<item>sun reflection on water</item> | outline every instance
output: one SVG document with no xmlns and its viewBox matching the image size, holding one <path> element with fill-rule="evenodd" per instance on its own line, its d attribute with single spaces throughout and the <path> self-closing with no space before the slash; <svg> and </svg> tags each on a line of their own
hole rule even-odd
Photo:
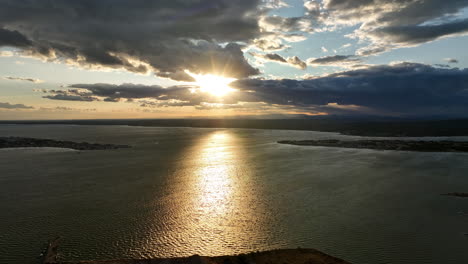
<svg viewBox="0 0 468 264">
<path fill-rule="evenodd" d="M 270 215 L 263 200 L 258 198 L 259 185 L 254 184 L 253 165 L 249 162 L 245 139 L 229 130 L 217 130 L 197 138 L 180 156 L 179 160 L 175 162 L 173 171 L 169 173 L 167 195 L 154 201 L 160 206 L 156 219 L 165 219 L 162 227 L 155 221 L 154 231 L 143 248 L 154 250 L 155 255 L 162 257 L 177 256 L 183 256 L 192 254 L 209 255 L 222 255 L 246 252 L 261 249 L 270 234 L 267 230 L 271 223 L 265 220 Z"/>
<path fill-rule="evenodd" d="M 242 199 L 245 195 L 245 187 L 248 180 L 242 165 L 245 158 L 239 139 L 226 130 L 212 132 L 197 143 L 190 151 L 189 167 L 193 169 L 187 173 L 191 185 L 186 187 L 191 190 L 185 205 L 186 222 L 184 228 L 187 236 L 184 240 L 201 249 L 206 254 L 211 254 L 215 255 L 223 253 L 237 241 L 232 238 L 235 233 L 239 236 L 242 232 L 242 222 L 238 220 L 240 212 L 246 213 L 248 208 L 244 203 L 247 199 Z M 245 176 L 241 179 L 239 175 Z"/>
<path fill-rule="evenodd" d="M 233 153 L 233 150 L 229 148 L 231 137 L 225 132 L 218 132 L 211 135 L 206 142 L 202 150 L 198 159 L 199 165 L 199 169 L 194 172 L 199 183 L 197 184 L 199 192 L 195 202 L 198 209 L 213 216 L 217 215 L 218 216 L 224 214 L 229 204 L 233 186 L 232 180 L 233 167 L 232 160 L 236 153 Z"/>
</svg>

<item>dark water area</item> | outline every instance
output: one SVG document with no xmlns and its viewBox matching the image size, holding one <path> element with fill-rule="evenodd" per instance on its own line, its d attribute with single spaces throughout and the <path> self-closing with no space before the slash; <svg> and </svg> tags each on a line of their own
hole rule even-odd
<svg viewBox="0 0 468 264">
<path fill-rule="evenodd" d="M 277 144 L 278 140 L 334 139 L 363 139 L 324 132 L 244 129 L 169 128 L 112 126 L 36 125 L 0 125 L 0 136 L 32 137 L 93 143 L 132 145 L 127 149 L 84 151 L 49 148 L 0 150 L 0 263 L 37 263 L 37 258 L 47 240 L 58 235 L 63 237 L 59 256 L 65 260 L 162 257 L 185 256 L 196 254 L 212 256 L 282 248 L 314 248 L 354 263 L 468 263 L 468 199 L 439 195 L 443 193 L 468 191 L 468 153 L 429 153 L 297 146 Z M 468 140 L 466 136 L 455 140 Z"/>
</svg>

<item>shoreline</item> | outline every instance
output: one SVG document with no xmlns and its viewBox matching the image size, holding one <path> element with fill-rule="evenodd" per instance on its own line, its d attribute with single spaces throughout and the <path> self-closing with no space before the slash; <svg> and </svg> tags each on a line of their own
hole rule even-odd
<svg viewBox="0 0 468 264">
<path fill-rule="evenodd" d="M 37 148 L 56 148 L 72 150 L 104 150 L 125 148 L 129 148 L 131 146 L 125 145 L 103 144 L 83 142 L 63 141 L 57 140 L 36 138 L 20 137 L 0 137 L 0 149 L 21 149 L 28 148 L 26 149 Z"/>
<path fill-rule="evenodd" d="M 243 254 L 219 256 L 205 256 L 195 255 L 186 257 L 164 258 L 138 259 L 89 260 L 79 261 L 63 261 L 58 259 L 58 249 L 61 238 L 58 237 L 49 242 L 43 258 L 42 264 L 145 264 L 143 263 L 152 264 L 287 264 L 352 264 L 344 260 L 328 255 L 320 251 L 313 249 L 304 249 L 300 248 L 294 249 L 280 249 L 264 251 L 260 251 Z"/>
<path fill-rule="evenodd" d="M 339 140 L 331 139 L 329 140 L 288 140 L 276 141 L 280 144 L 284 144 L 302 146 L 311 146 L 330 147 L 343 148 L 362 149 L 385 150 L 405 151 L 428 152 L 468 152 L 468 142 L 458 141 L 427 141 L 405 140 Z"/>
</svg>

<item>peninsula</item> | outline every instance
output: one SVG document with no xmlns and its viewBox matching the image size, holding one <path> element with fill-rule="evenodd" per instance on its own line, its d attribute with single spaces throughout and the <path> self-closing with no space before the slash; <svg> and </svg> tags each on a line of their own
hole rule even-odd
<svg viewBox="0 0 468 264">
<path fill-rule="evenodd" d="M 463 197 L 467 197 L 468 199 L 468 193 L 454 192 L 450 193 L 441 194 L 444 195 L 448 196 Z"/>
<path fill-rule="evenodd" d="M 329 147 L 350 148 L 365 149 L 388 150 L 408 151 L 431 152 L 468 152 L 468 142 L 456 141 L 425 141 L 403 140 L 342 140 L 331 139 L 327 140 L 287 140 L 279 141 L 277 143 L 304 146 L 320 146 Z"/>
<path fill-rule="evenodd" d="M 102 144 L 82 142 L 62 141 L 47 139 L 28 138 L 22 137 L 0 137 L 0 148 L 18 148 L 41 147 L 64 148 L 79 150 L 103 150 L 112 149 L 127 148 L 131 146 L 125 145 Z"/>
</svg>

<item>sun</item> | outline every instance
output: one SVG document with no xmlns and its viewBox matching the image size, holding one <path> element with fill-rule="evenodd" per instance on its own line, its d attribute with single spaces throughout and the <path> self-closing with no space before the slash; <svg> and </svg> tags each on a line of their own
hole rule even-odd
<svg viewBox="0 0 468 264">
<path fill-rule="evenodd" d="M 236 90 L 230 87 L 229 84 L 238 79 L 233 78 L 229 78 L 221 76 L 210 74 L 196 74 L 186 71 L 187 75 L 188 74 L 196 80 L 196 84 L 200 87 L 200 91 L 205 92 L 218 97 L 222 97 L 231 92 L 236 91 Z"/>
</svg>

